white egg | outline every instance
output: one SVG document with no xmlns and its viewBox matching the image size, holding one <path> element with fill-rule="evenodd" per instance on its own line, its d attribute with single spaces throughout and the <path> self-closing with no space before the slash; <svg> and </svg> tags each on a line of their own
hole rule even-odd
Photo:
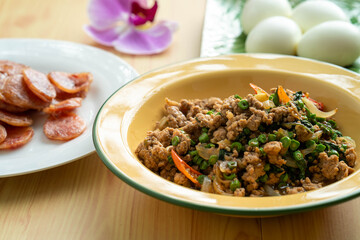
<svg viewBox="0 0 360 240">
<path fill-rule="evenodd" d="M 308 31 L 311 28 L 321 23 L 332 20 L 349 21 L 346 15 L 342 9 L 334 3 L 329 1 L 323 0 L 313 0 L 311 1 L 306 1 L 300 4 L 294 8 L 292 17 L 297 23 L 304 32 Z"/>
<path fill-rule="evenodd" d="M 280 16 L 268 18 L 260 22 L 249 34 L 246 40 L 245 45 L 246 52 L 253 53 L 272 53 L 294 55 L 296 52 L 296 47 L 302 35 L 301 30 L 297 24 L 292 20 L 288 18 Z"/>
<path fill-rule="evenodd" d="M 302 57 L 306 57 L 328 62 L 342 66 L 347 66 L 352 64 L 360 55 L 360 30 L 352 24 L 341 21 L 328 21 L 314 27 L 304 34 L 298 45 L 297 54 Z"/>
<path fill-rule="evenodd" d="M 247 34 L 261 21 L 267 18 L 274 16 L 282 16 L 291 17 L 291 7 L 288 0 L 247 0 L 243 8 L 241 15 L 241 22 L 242 28 L 245 34 Z"/>
</svg>

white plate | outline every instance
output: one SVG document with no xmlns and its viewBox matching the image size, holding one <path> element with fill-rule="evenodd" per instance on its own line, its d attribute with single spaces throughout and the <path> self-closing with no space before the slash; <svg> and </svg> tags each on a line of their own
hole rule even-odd
<svg viewBox="0 0 360 240">
<path fill-rule="evenodd" d="M 138 75 L 132 67 L 115 55 L 93 47 L 70 42 L 52 40 L 30 39 L 0 39 L 0 59 L 13 61 L 27 65 L 35 69 L 46 73 L 52 71 L 79 72 L 90 72 L 94 75 L 94 79 L 87 96 L 83 101 L 82 106 L 75 112 L 87 122 L 87 129 L 82 135 L 75 139 L 67 142 L 49 141 L 43 133 L 42 128 L 46 119 L 46 115 L 38 114 L 34 115 L 34 123 L 33 127 L 35 132 L 33 139 L 27 144 L 19 149 L 0 152 L 0 177 L 19 175 L 46 169 L 64 164 L 89 154 L 95 151 L 92 141 L 92 127 L 95 116 L 102 103 L 114 92 L 120 87 L 127 82 Z"/>
</svg>

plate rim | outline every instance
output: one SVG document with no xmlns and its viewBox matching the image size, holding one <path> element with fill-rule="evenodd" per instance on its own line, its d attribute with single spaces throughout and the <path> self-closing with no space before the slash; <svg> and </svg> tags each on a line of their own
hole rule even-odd
<svg viewBox="0 0 360 240">
<path fill-rule="evenodd" d="M 124 81 L 124 83 L 119 83 L 120 87 L 125 83 L 129 82 L 135 77 L 139 76 L 139 73 L 128 63 L 120 57 L 115 54 L 97 47 L 81 43 L 63 40 L 52 39 L 34 38 L 0 38 L 0 46 L 6 44 L 13 45 L 26 44 L 26 45 L 33 44 L 42 45 L 47 44 L 51 44 L 51 48 L 56 47 L 66 46 L 75 47 L 78 49 L 82 49 L 86 52 L 90 52 L 100 54 L 105 57 L 110 59 L 111 58 L 119 63 L 129 71 L 129 75 Z M 91 149 L 87 149 L 82 153 L 75 156 L 62 161 L 57 161 L 53 163 L 49 164 L 43 164 L 37 167 L 29 168 L 26 170 L 23 169 L 19 170 L 11 170 L 11 172 L 5 173 L 0 173 L 0 178 L 19 176 L 29 174 L 46 170 L 61 166 L 75 161 L 88 156 L 96 152 L 95 148 L 91 146 Z M 91 134 L 93 122 L 91 122 L 88 129 L 89 133 L 89 138 L 92 138 L 92 134 Z M 16 49 L 9 49 L 3 55 L 7 55 L 12 52 L 16 52 Z M 94 109 L 95 113 L 99 109 Z M 90 139 L 89 143 L 91 144 L 92 140 Z M 117 91 L 117 88 L 112 91 Z M 95 121 L 96 114 L 93 120 Z M 62 54 L 64 56 L 66 55 Z"/>
</svg>

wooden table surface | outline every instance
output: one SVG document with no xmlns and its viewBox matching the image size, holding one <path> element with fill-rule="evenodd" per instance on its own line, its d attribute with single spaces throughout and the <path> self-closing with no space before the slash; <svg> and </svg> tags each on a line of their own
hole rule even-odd
<svg viewBox="0 0 360 240">
<path fill-rule="evenodd" d="M 285 239 L 360 239 L 360 198 L 320 210 L 272 218 L 239 218 L 222 216 L 175 206 L 144 194 L 129 186 L 113 175 L 105 166 L 95 152 L 94 153 L 89 156 L 68 164 L 48 170 L 21 176 L 0 179 L 0 239 L 129 239 L 227 239 Z M 0 0 L 0 38 L 41 38 L 66 40 L 100 47 L 117 55 L 129 63 L 140 73 L 169 64 L 198 57 L 200 50 L 201 34 L 206 0 L 159 0 L 159 10 L 157 18 L 177 21 L 180 27 L 174 36 L 174 40 L 170 48 L 162 54 L 151 56 L 132 56 L 121 54 L 110 48 L 105 48 L 93 42 L 82 30 L 83 25 L 89 22 L 86 10 L 88 0 Z"/>
</svg>

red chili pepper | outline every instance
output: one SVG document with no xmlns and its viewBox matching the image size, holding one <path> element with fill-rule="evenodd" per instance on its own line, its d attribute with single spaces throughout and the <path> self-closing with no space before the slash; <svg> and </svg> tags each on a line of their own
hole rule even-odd
<svg viewBox="0 0 360 240">
<path fill-rule="evenodd" d="M 190 180 L 197 185 L 201 185 L 200 184 L 197 179 L 202 174 L 191 167 L 184 161 L 180 158 L 176 152 L 172 149 L 171 151 L 171 155 L 177 169 L 182 173 Z"/>
<path fill-rule="evenodd" d="M 263 93 L 267 95 L 268 96 L 270 95 L 264 90 L 258 86 L 252 83 L 250 83 L 250 87 L 253 88 L 256 94 Z"/>
<path fill-rule="evenodd" d="M 313 102 L 314 102 L 314 103 L 319 110 L 323 111 L 324 109 L 324 104 L 321 102 L 319 102 L 313 99 L 308 97 L 309 100 Z"/>
<path fill-rule="evenodd" d="M 324 105 L 322 102 L 319 102 L 309 97 L 309 94 L 307 94 L 303 93 L 303 97 L 306 97 L 307 98 L 314 103 L 319 110 L 324 111 L 325 106 Z"/>
</svg>

